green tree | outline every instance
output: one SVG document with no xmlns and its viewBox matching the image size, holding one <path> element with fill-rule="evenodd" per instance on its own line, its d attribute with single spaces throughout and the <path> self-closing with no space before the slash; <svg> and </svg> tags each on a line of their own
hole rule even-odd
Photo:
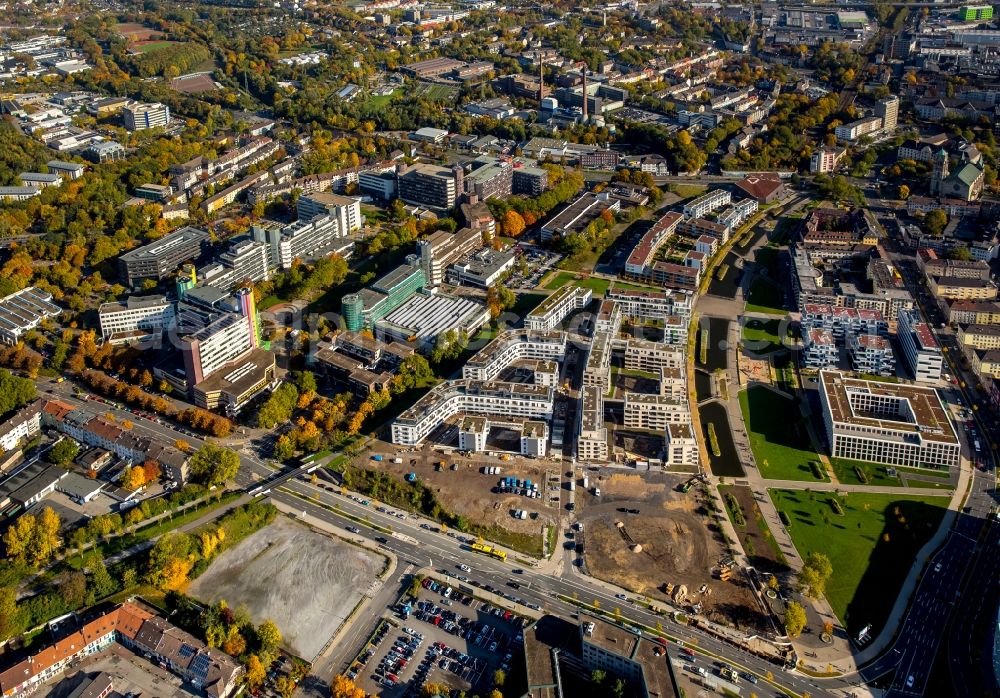
<svg viewBox="0 0 1000 698">
<path fill-rule="evenodd" d="M 936 236 L 940 236 L 943 232 L 948 222 L 948 217 L 946 212 L 942 209 L 934 209 L 926 213 L 924 220 L 924 229 L 929 235 Z"/>
<path fill-rule="evenodd" d="M 808 555 L 798 576 L 798 587 L 801 592 L 812 598 L 817 598 L 825 593 L 825 587 L 832 575 L 832 565 L 828 557 L 821 553 L 813 552 Z"/>
<path fill-rule="evenodd" d="M 246 671 L 245 678 L 248 685 L 254 689 L 262 685 L 266 677 L 266 668 L 258 655 L 254 654 L 249 657 L 246 664 Z"/>
<path fill-rule="evenodd" d="M 791 600 L 786 606 L 785 613 L 785 628 L 786 632 L 789 637 L 798 637 L 806 626 L 807 618 L 805 609 L 802 605 Z"/>
<path fill-rule="evenodd" d="M 277 649 L 282 640 L 282 635 L 276 624 L 269 619 L 260 624 L 256 630 L 258 642 L 265 653 L 269 653 Z"/>
<path fill-rule="evenodd" d="M 502 669 L 498 669 L 494 671 L 493 678 L 494 686 L 499 687 L 503 687 L 506 677 L 506 673 Z"/>
<path fill-rule="evenodd" d="M 233 478 L 239 470 L 240 460 L 238 452 L 209 443 L 205 443 L 191 458 L 190 469 L 192 481 L 208 486 L 222 485 Z"/>
<path fill-rule="evenodd" d="M 602 684 L 606 678 L 607 675 L 605 671 L 600 669 L 595 669 L 591 671 L 590 679 L 593 684 L 598 685 Z"/>
<path fill-rule="evenodd" d="M 5 640 L 17 632 L 18 626 L 18 608 L 15 588 L 11 585 L 2 585 L 0 588 L 0 640 Z"/>
<path fill-rule="evenodd" d="M 64 437 L 51 447 L 46 457 L 52 463 L 61 467 L 67 467 L 74 461 L 79 454 L 79 446 L 74 440 L 68 437 Z"/>
</svg>

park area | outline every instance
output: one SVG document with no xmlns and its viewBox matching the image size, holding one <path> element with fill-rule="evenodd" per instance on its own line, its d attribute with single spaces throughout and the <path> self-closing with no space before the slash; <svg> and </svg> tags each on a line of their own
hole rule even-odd
<svg viewBox="0 0 1000 698">
<path fill-rule="evenodd" d="M 785 348 L 791 324 L 786 320 L 772 319 L 767 320 L 754 318 L 747 318 L 743 326 L 742 339 L 743 349 L 751 354 L 758 355 L 768 354 Z"/>
<path fill-rule="evenodd" d="M 756 463 L 761 474 L 765 479 L 816 481 L 829 481 L 829 477 L 818 460 L 818 455 L 813 451 L 806 424 L 796 401 L 770 388 L 763 386 L 753 386 L 738 394 L 744 421 Z"/>
<path fill-rule="evenodd" d="M 558 272 L 545 281 L 544 289 L 555 290 L 572 283 L 574 285 L 583 288 L 591 289 L 595 294 L 604 295 L 607 291 L 611 284 L 611 280 L 600 278 L 582 278 L 571 272 Z"/>
<path fill-rule="evenodd" d="M 935 534 L 946 509 L 947 497 L 907 497 L 891 494 L 818 492 L 806 490 L 777 489 L 768 491 L 801 557 L 817 552 L 826 555 L 832 564 L 833 574 L 826 586 L 826 597 L 833 609 L 852 635 L 870 622 L 873 627 L 871 635 L 876 636 L 884 623 L 919 550 Z"/>
<path fill-rule="evenodd" d="M 275 521 L 220 555 L 190 587 L 189 594 L 203 602 L 214 603 L 224 599 L 231 607 L 246 606 L 255 624 L 271 618 L 282 632 L 287 649 L 310 662 L 320 653 L 377 578 L 384 565 L 384 558 L 323 534 L 286 517 L 278 517 Z M 275 580 L 295 580 L 290 584 L 277 584 Z"/>
</svg>

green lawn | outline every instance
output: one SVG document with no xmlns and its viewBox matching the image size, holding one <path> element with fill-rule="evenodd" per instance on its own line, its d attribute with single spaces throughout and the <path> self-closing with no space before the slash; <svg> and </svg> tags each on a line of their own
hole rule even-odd
<svg viewBox="0 0 1000 698">
<path fill-rule="evenodd" d="M 831 464 L 838 480 L 843 484 L 860 485 L 867 484 L 881 486 L 902 486 L 900 478 L 887 475 L 886 466 L 870 462 L 836 458 L 831 458 Z M 864 484 L 857 474 L 855 468 L 861 469 L 866 475 L 868 482 Z"/>
<path fill-rule="evenodd" d="M 168 47 L 178 42 L 161 40 L 159 41 L 154 41 L 136 46 L 135 49 L 144 54 L 150 53 Z"/>
<path fill-rule="evenodd" d="M 872 635 L 876 636 L 885 622 L 916 554 L 934 533 L 940 523 L 948 501 L 946 497 L 902 497 L 895 495 L 852 493 L 839 498 L 845 514 L 837 514 L 831 503 L 836 494 L 811 492 L 803 490 L 769 490 L 776 507 L 790 520 L 788 531 L 800 555 L 804 557 L 813 551 L 828 555 L 833 567 L 833 576 L 827 586 L 826 595 L 834 611 L 853 635 L 868 623 L 872 624 Z"/>
<path fill-rule="evenodd" d="M 573 272 L 560 272 L 550 278 L 544 286 L 545 289 L 554 290 L 558 289 L 570 283 L 582 288 L 588 288 L 600 295 L 605 294 L 612 282 L 609 280 L 601 278 L 578 278 Z"/>
<path fill-rule="evenodd" d="M 707 189 L 707 187 L 703 185 L 685 184 L 672 184 L 667 188 L 681 198 L 692 198 L 703 194 Z"/>
<path fill-rule="evenodd" d="M 779 336 L 780 329 L 780 320 L 776 319 L 770 320 L 751 319 L 747 319 L 744 327 L 742 336 L 744 348 L 757 354 L 766 354 L 783 348 L 782 340 Z"/>
<path fill-rule="evenodd" d="M 644 285 L 619 281 L 615 281 L 613 284 L 614 289 L 662 292 L 663 289 L 655 286 Z"/>
<path fill-rule="evenodd" d="M 818 481 L 810 467 L 810 461 L 818 461 L 817 454 L 812 451 L 809 436 L 796 403 L 765 387 L 755 386 L 739 393 L 741 408 L 757 466 L 764 478 L 809 481 Z M 830 481 L 828 476 L 822 469 L 823 481 Z"/>
<path fill-rule="evenodd" d="M 768 279 L 758 278 L 751 285 L 749 291 L 749 297 L 746 302 L 745 311 L 780 315 L 785 315 L 787 311 L 783 310 L 783 291 Z"/>
</svg>

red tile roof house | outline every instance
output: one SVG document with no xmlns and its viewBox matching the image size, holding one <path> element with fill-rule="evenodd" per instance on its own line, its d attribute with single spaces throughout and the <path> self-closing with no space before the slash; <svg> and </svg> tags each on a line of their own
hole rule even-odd
<svg viewBox="0 0 1000 698">
<path fill-rule="evenodd" d="M 224 653 L 209 647 L 190 634 L 172 625 L 135 601 L 129 601 L 86 623 L 82 627 L 32 655 L 0 671 L 0 695 L 4 698 L 20 698 L 36 693 L 40 684 L 60 674 L 74 661 L 100 652 L 116 642 L 145 657 L 168 668 L 187 682 L 204 691 L 209 698 L 227 698 L 236 692 L 243 668 L 236 660 Z"/>
</svg>

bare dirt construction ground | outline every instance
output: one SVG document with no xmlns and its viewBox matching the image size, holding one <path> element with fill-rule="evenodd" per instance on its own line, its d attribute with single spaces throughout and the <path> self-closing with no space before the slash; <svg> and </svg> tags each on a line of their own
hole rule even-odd
<svg viewBox="0 0 1000 698">
<path fill-rule="evenodd" d="M 381 470 L 401 479 L 411 472 L 415 473 L 419 481 L 432 490 L 441 506 L 446 510 L 466 517 L 469 521 L 486 526 L 499 526 L 518 533 L 540 534 L 541 525 L 553 523 L 559 512 L 559 490 L 545 490 L 546 473 L 557 476 L 561 471 L 558 465 L 550 462 L 513 457 L 506 462 L 480 453 L 468 457 L 453 453 L 442 454 L 427 444 L 415 452 L 397 452 L 399 446 L 378 444 L 371 451 L 388 455 L 380 462 L 358 459 L 355 465 L 373 470 Z M 543 495 L 539 498 L 529 498 L 514 494 L 500 494 L 492 491 L 500 479 L 508 476 L 535 481 Z M 511 512 L 518 509 L 529 511 L 529 518 L 522 520 L 513 519 Z M 498 475 L 483 475 L 483 467 L 498 466 L 502 469 Z M 393 455 L 403 459 L 402 465 L 390 462 Z M 451 469 L 452 463 L 458 465 L 457 471 Z M 437 469 L 440 462 L 445 464 Z"/>
<path fill-rule="evenodd" d="M 145 26 L 139 23 L 130 22 L 128 23 L 120 23 L 116 26 L 116 30 L 123 36 L 134 42 L 139 41 L 146 41 L 159 38 L 163 35 L 158 30 Z"/>
<path fill-rule="evenodd" d="M 273 523 L 222 554 L 192 586 L 188 592 L 194 597 L 212 603 L 224 598 L 231 606 L 245 605 L 256 624 L 270 618 L 277 624 L 284 637 L 284 644 L 295 654 L 311 662 L 318 655 L 375 580 L 384 563 L 380 557 L 315 531 L 286 517 L 279 517 Z"/>
<path fill-rule="evenodd" d="M 719 561 L 728 555 L 720 533 L 710 517 L 699 488 L 694 487 L 685 495 L 672 489 L 685 479 L 656 473 L 640 475 L 618 473 L 597 478 L 590 472 L 590 486 L 599 486 L 603 494 L 599 499 L 589 495 L 581 520 L 585 522 L 585 559 L 589 574 L 652 598 L 667 599 L 666 585 L 684 585 L 688 590 L 687 603 L 702 603 L 702 613 L 712 620 L 728 622 L 742 628 L 766 627 L 751 590 L 737 573 L 728 582 L 718 579 Z M 638 509 L 640 514 L 632 514 L 618 509 Z M 703 594 L 698 591 L 706 584 L 709 592 Z M 633 550 L 635 543 L 642 547 L 640 553 Z"/>
</svg>

